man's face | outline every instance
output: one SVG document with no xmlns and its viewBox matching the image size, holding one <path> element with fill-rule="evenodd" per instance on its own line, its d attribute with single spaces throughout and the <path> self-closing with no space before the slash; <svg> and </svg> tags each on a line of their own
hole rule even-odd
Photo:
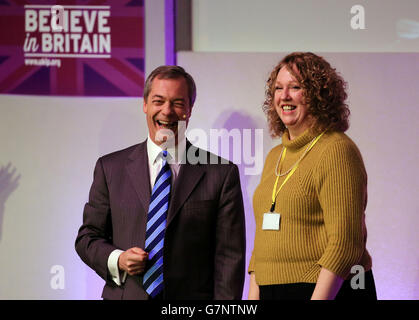
<svg viewBox="0 0 419 320">
<path fill-rule="evenodd" d="M 185 121 L 185 125 L 187 126 L 191 113 L 192 106 L 190 105 L 187 84 L 185 78 L 171 79 L 161 79 L 157 77 L 152 82 L 150 93 L 146 101 L 144 99 L 143 110 L 146 115 L 147 123 L 149 130 L 149 134 L 152 141 L 158 145 L 162 144 L 167 139 L 161 139 L 161 134 L 170 129 L 173 133 L 177 144 L 178 130 L 178 121 Z"/>
</svg>

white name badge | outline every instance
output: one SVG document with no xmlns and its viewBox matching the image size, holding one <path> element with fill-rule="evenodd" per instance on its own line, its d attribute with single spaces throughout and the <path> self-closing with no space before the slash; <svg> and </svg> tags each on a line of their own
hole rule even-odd
<svg viewBox="0 0 419 320">
<path fill-rule="evenodd" d="M 268 212 L 270 213 L 264 213 L 263 219 L 262 230 L 279 230 L 280 220 L 280 214 L 278 213 L 274 213 Z"/>
</svg>

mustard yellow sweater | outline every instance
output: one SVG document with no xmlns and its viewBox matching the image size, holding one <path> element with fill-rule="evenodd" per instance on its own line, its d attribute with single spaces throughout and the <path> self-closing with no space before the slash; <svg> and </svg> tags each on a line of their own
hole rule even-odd
<svg viewBox="0 0 419 320">
<path fill-rule="evenodd" d="M 276 198 L 275 212 L 281 213 L 280 230 L 262 230 L 263 214 L 270 211 L 272 192 L 276 178 L 275 170 L 283 145 L 288 149 L 280 172 L 285 172 L 299 159 L 315 136 L 308 130 L 290 142 L 287 130 L 282 137 L 282 144 L 272 149 L 266 159 L 260 183 L 254 192 L 253 203 L 256 227 L 254 247 L 248 271 L 255 272 L 256 282 L 260 285 L 278 284 L 304 282 L 315 283 L 322 266 L 343 278 L 347 278 L 353 265 L 362 265 L 366 271 L 371 270 L 371 258 L 366 249 L 365 211 L 367 200 L 367 176 L 361 155 L 355 143 L 344 133 L 336 132 L 326 132 L 300 163 L 297 170 L 285 184 Z M 279 178 L 278 187 L 284 181 L 285 176 Z"/>
</svg>

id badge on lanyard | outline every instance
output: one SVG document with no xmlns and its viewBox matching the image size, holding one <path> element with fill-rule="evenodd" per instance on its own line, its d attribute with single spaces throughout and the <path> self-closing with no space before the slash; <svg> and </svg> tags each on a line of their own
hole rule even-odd
<svg viewBox="0 0 419 320">
<path fill-rule="evenodd" d="M 292 169 L 288 174 L 277 191 L 278 180 L 280 176 L 278 174 L 275 182 L 273 191 L 272 196 L 272 203 L 271 207 L 270 212 L 264 213 L 263 218 L 262 226 L 262 230 L 280 230 L 280 217 L 281 219 L 280 213 L 274 212 L 276 203 L 276 198 L 279 192 L 292 175 L 296 170 L 298 166 L 300 161 L 305 157 L 305 153 L 302 158 L 294 165 Z M 325 131 L 319 135 L 308 148 L 307 152 L 311 150 L 311 149 L 325 132 Z M 280 166 L 285 158 L 286 153 L 286 149 L 284 146 L 284 150 L 281 155 Z"/>
<path fill-rule="evenodd" d="M 264 213 L 263 217 L 262 230 L 279 230 L 280 222 L 280 215 L 279 213 L 269 212 L 268 213 Z"/>
</svg>

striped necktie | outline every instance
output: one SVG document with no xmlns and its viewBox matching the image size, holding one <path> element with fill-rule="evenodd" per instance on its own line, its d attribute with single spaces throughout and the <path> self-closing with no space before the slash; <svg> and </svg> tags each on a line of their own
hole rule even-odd
<svg viewBox="0 0 419 320">
<path fill-rule="evenodd" d="M 171 183 L 170 185 L 171 175 L 171 170 L 166 158 L 167 156 L 167 151 L 163 151 L 163 162 L 161 170 L 157 176 L 152 192 L 148 213 L 146 232 L 146 236 L 145 249 L 149 254 L 147 266 L 147 270 L 143 278 L 143 287 L 150 296 L 154 297 L 162 291 L 163 287 L 163 248 L 167 214 L 169 203 Z"/>
</svg>

